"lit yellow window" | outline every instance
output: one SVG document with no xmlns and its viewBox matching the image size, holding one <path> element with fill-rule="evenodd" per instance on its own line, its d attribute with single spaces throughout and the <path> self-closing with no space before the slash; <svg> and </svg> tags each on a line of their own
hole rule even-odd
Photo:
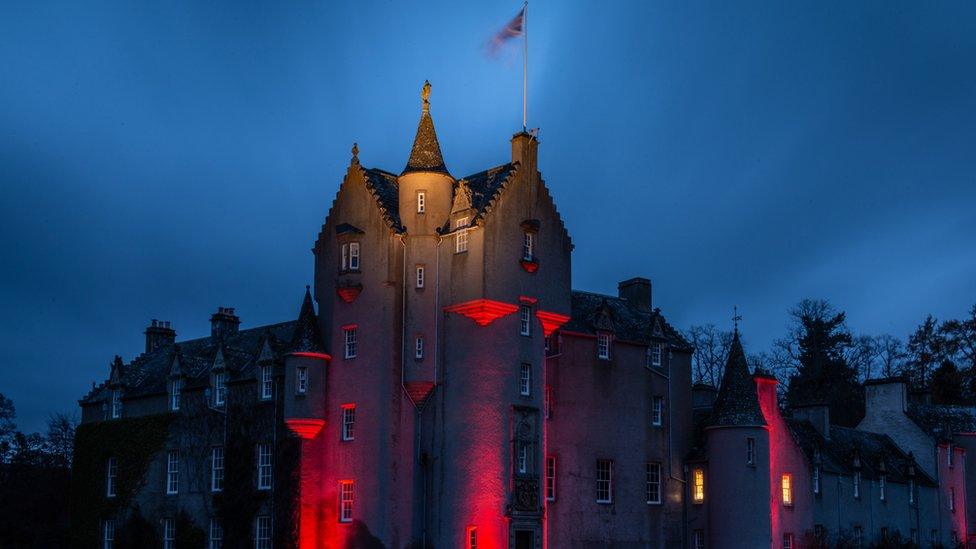
<svg viewBox="0 0 976 549">
<path fill-rule="evenodd" d="M 781 478 L 781 483 L 783 503 L 785 505 L 792 505 L 792 474 L 783 474 Z"/>
<path fill-rule="evenodd" d="M 693 478 L 694 482 L 693 487 L 693 499 L 695 503 L 702 503 L 704 500 L 704 473 L 702 469 L 695 469 L 693 473 Z"/>
</svg>

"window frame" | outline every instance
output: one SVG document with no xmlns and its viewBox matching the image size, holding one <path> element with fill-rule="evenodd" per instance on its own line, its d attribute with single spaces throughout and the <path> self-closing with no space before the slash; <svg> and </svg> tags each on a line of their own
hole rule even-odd
<svg viewBox="0 0 976 549">
<path fill-rule="evenodd" d="M 477 549 L 478 545 L 477 527 L 473 526 L 466 527 L 466 534 L 465 545 L 466 549 Z"/>
<path fill-rule="evenodd" d="M 783 546 L 782 544 L 783 549 L 794 549 L 795 545 L 795 541 L 794 537 L 792 533 L 787 532 L 783 534 Z"/>
<path fill-rule="evenodd" d="M 416 193 L 416 214 L 425 214 L 426 210 L 426 190 L 418 190 Z"/>
<path fill-rule="evenodd" d="M 166 480 L 166 495 L 177 495 L 179 492 L 179 486 L 180 482 L 179 475 L 179 451 L 167 451 L 167 457 Z"/>
<path fill-rule="evenodd" d="M 861 496 L 860 491 L 862 476 L 860 471 L 855 471 L 852 480 L 852 487 L 853 485 L 852 493 L 854 498 L 859 499 Z"/>
<path fill-rule="evenodd" d="M 523 233 L 522 260 L 527 261 L 535 261 L 534 248 L 534 234 L 528 230 Z"/>
<path fill-rule="evenodd" d="M 354 486 L 354 480 L 339 480 L 339 507 L 338 520 L 342 523 L 349 523 L 353 521 Z"/>
<path fill-rule="evenodd" d="M 887 483 L 886 474 L 880 474 L 878 479 L 879 493 L 879 497 L 882 502 L 887 501 Z"/>
<path fill-rule="evenodd" d="M 753 437 L 747 437 L 746 465 L 755 467 L 756 463 L 756 439 Z"/>
<path fill-rule="evenodd" d="M 256 466 L 257 464 L 257 490 L 261 491 L 273 489 L 273 449 L 271 444 L 266 442 L 257 443 L 256 451 L 257 455 Z"/>
<path fill-rule="evenodd" d="M 693 532 L 693 543 L 694 549 L 706 549 L 705 540 L 705 533 L 703 529 L 695 529 Z"/>
<path fill-rule="evenodd" d="M 468 252 L 468 245 L 469 241 L 468 239 L 469 217 L 463 217 L 455 220 L 455 254 L 464 253 Z"/>
<path fill-rule="evenodd" d="M 532 325 L 531 320 L 532 316 L 530 306 L 522 305 L 519 310 L 520 330 L 519 332 L 521 336 L 531 337 L 532 333 Z"/>
<path fill-rule="evenodd" d="M 308 366 L 298 366 L 296 369 L 296 394 L 301 395 L 307 394 L 308 386 Z"/>
<path fill-rule="evenodd" d="M 209 522 L 208 535 L 208 549 L 222 549 L 223 545 L 223 525 L 221 521 L 218 517 L 211 517 Z"/>
<path fill-rule="evenodd" d="M 645 463 L 645 500 L 648 505 L 658 505 L 662 504 L 662 479 L 661 474 L 662 468 L 660 462 L 649 461 Z"/>
<path fill-rule="evenodd" d="M 258 515 L 255 519 L 255 528 L 254 537 L 255 549 L 272 549 L 273 527 L 272 517 L 269 515 Z"/>
<path fill-rule="evenodd" d="M 790 473 L 783 473 L 781 476 L 781 498 L 783 506 L 792 507 L 794 503 L 793 492 L 793 475 Z"/>
<path fill-rule="evenodd" d="M 355 440 L 356 404 L 344 404 L 341 408 L 341 427 L 340 438 L 342 442 L 347 442 Z"/>
<path fill-rule="evenodd" d="M 117 496 L 117 482 L 118 466 L 117 457 L 111 455 L 106 462 L 106 497 L 113 498 Z"/>
<path fill-rule="evenodd" d="M 610 334 L 603 332 L 597 334 L 597 358 L 600 360 L 610 360 L 611 339 Z"/>
<path fill-rule="evenodd" d="M 814 465 L 812 474 L 813 490 L 814 495 L 820 495 L 822 488 L 822 473 L 820 465 Z"/>
<path fill-rule="evenodd" d="M 213 446 L 211 449 L 211 461 L 210 490 L 213 493 L 223 492 L 225 474 L 225 456 L 223 446 Z"/>
<path fill-rule="evenodd" d="M 556 456 L 550 455 L 546 456 L 545 473 L 545 497 L 547 501 L 555 501 L 556 497 Z"/>
<path fill-rule="evenodd" d="M 520 396 L 527 397 L 531 396 L 531 383 L 532 373 L 531 364 L 527 363 L 521 363 L 520 365 L 519 388 Z"/>
<path fill-rule="evenodd" d="M 344 355 L 344 359 L 348 360 L 356 358 L 358 353 L 358 326 L 348 326 L 343 328 Z"/>
<path fill-rule="evenodd" d="M 613 460 L 605 458 L 598 458 L 596 465 L 596 504 L 613 504 Z"/>
<path fill-rule="evenodd" d="M 176 527 L 175 520 L 171 518 L 163 518 L 163 525 L 164 534 L 163 539 L 163 549 L 174 549 L 176 541 Z"/>
<path fill-rule="evenodd" d="M 647 346 L 647 365 L 650 367 L 661 368 L 663 361 L 663 347 L 661 343 L 657 342 L 653 342 Z"/>
<path fill-rule="evenodd" d="M 349 258 L 348 270 L 354 272 L 361 270 L 361 246 L 359 241 L 352 241 L 348 243 L 349 245 Z"/>
<path fill-rule="evenodd" d="M 693 469 L 692 500 L 694 504 L 703 504 L 705 500 L 705 486 L 704 469 L 700 468 Z"/>
<path fill-rule="evenodd" d="M 425 264 L 416 264 L 415 267 L 415 289 L 423 289 L 425 286 Z"/>
<path fill-rule="evenodd" d="M 651 426 L 658 427 L 663 426 L 664 406 L 664 397 L 660 395 L 652 395 Z"/>
<path fill-rule="evenodd" d="M 213 405 L 216 407 L 221 407 L 225 405 L 227 395 L 226 372 L 221 371 L 214 373 L 214 388 Z"/>
<path fill-rule="evenodd" d="M 522 442 L 517 443 L 517 452 L 516 469 L 518 474 L 523 475 L 528 474 L 529 464 L 528 466 L 529 458 L 529 444 Z"/>
<path fill-rule="evenodd" d="M 122 417 L 123 409 L 121 399 L 121 390 L 117 388 L 111 390 L 111 419 L 118 419 Z"/>
<path fill-rule="evenodd" d="M 115 523 L 114 519 L 106 519 L 102 521 L 102 549 L 113 549 L 115 538 Z"/>
<path fill-rule="evenodd" d="M 260 373 L 261 377 L 260 382 L 260 393 L 259 395 L 261 400 L 266 401 L 273 399 L 273 366 L 270 364 L 265 364 L 260 367 Z"/>
<path fill-rule="evenodd" d="M 169 402 L 169 410 L 174 412 L 180 410 L 181 403 L 182 383 L 182 379 L 177 377 L 170 380 Z"/>
<path fill-rule="evenodd" d="M 424 337 L 422 335 L 415 337 L 415 360 L 422 360 L 424 357 Z"/>
</svg>

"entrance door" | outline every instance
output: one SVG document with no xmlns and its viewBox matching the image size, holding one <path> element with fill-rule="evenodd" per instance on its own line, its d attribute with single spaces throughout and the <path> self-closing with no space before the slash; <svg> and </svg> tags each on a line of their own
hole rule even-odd
<svg viewBox="0 0 976 549">
<path fill-rule="evenodd" d="M 516 530 L 515 535 L 515 549 L 535 549 L 534 536 L 534 531 L 530 530 Z"/>
</svg>

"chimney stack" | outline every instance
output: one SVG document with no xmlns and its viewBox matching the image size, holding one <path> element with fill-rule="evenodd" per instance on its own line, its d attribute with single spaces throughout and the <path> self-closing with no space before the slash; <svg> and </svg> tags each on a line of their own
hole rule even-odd
<svg viewBox="0 0 976 549">
<path fill-rule="evenodd" d="M 222 338 L 228 335 L 237 334 L 240 323 L 240 319 L 235 313 L 235 309 L 231 307 L 218 307 L 218 311 L 211 316 L 211 336 L 216 339 Z"/>
<path fill-rule="evenodd" d="M 829 409 L 827 405 L 822 403 L 811 404 L 796 406 L 792 408 L 793 416 L 796 419 L 809 421 L 820 434 L 826 439 L 830 439 L 830 430 Z"/>
<path fill-rule="evenodd" d="M 692 385 L 692 410 L 711 410 L 714 406 L 718 391 L 716 387 L 710 384 L 700 382 Z"/>
<path fill-rule="evenodd" d="M 618 296 L 623 299 L 627 300 L 629 304 L 641 311 L 648 312 L 652 311 L 652 285 L 649 279 L 640 277 L 636 277 L 631 279 L 623 281 L 618 284 Z"/>
<path fill-rule="evenodd" d="M 156 319 L 152 319 L 151 324 L 145 329 L 145 353 L 150 353 L 163 346 L 170 345 L 175 342 L 176 334 L 175 330 L 171 328 L 171 323 L 168 321 L 160 321 Z"/>
</svg>

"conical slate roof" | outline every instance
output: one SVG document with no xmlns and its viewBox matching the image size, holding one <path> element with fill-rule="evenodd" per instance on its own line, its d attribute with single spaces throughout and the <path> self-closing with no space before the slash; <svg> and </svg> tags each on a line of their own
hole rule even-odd
<svg viewBox="0 0 976 549">
<path fill-rule="evenodd" d="M 413 172 L 435 172 L 450 175 L 445 165 L 429 109 L 430 84 L 426 81 L 422 92 L 423 105 L 422 110 L 422 115 L 420 120 L 410 156 L 406 166 L 401 175 Z"/>
<path fill-rule="evenodd" d="M 756 388 L 749 371 L 744 351 L 740 341 L 738 330 L 734 335 L 720 389 L 713 410 L 713 414 L 708 426 L 764 426 L 766 423 L 760 407 Z"/>
<path fill-rule="evenodd" d="M 313 305 L 309 287 L 306 285 L 306 290 L 299 316 L 296 323 L 291 343 L 293 352 L 312 352 L 319 353 L 323 351 L 320 341 L 321 341 L 317 320 Z"/>
</svg>

